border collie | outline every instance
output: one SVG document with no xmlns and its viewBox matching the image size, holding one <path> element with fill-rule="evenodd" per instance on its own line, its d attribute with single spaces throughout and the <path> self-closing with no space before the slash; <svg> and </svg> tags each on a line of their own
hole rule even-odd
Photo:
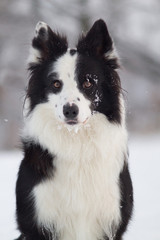
<svg viewBox="0 0 160 240">
<path fill-rule="evenodd" d="M 36 27 L 28 62 L 29 66 L 30 76 L 25 102 L 24 127 L 22 139 L 24 154 L 19 170 L 16 188 L 17 220 L 18 226 L 21 233 L 20 239 L 29 240 L 120 240 L 125 231 L 132 213 L 133 200 L 132 185 L 128 167 L 127 134 L 125 122 L 125 109 L 120 79 L 117 71 L 119 64 L 112 40 L 108 32 L 106 24 L 103 20 L 97 20 L 87 34 L 79 39 L 77 46 L 73 49 L 69 48 L 65 37 L 53 32 L 47 24 L 39 22 Z"/>
</svg>

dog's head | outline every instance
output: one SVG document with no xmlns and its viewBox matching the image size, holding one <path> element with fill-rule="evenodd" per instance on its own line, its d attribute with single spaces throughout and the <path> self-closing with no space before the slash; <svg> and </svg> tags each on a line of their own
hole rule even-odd
<svg viewBox="0 0 160 240">
<path fill-rule="evenodd" d="M 108 32 L 106 24 L 103 20 L 97 20 L 94 24 L 86 36 L 82 36 L 78 42 L 77 47 L 69 50 L 66 38 L 55 33 L 51 29 L 48 25 L 42 22 L 39 22 L 36 27 L 29 58 L 29 69 L 31 74 L 27 91 L 27 97 L 30 103 L 28 114 L 30 114 L 35 110 L 37 106 L 46 106 L 47 111 L 52 111 L 55 121 L 66 125 L 84 124 L 96 113 L 101 113 L 105 115 L 109 121 L 113 122 L 120 123 L 121 119 L 120 106 L 120 81 L 116 69 L 119 67 L 112 40 Z"/>
</svg>

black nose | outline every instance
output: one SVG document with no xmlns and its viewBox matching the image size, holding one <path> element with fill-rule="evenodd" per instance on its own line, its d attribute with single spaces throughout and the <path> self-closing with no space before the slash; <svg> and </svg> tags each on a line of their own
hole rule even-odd
<svg viewBox="0 0 160 240">
<path fill-rule="evenodd" d="M 78 105 L 73 104 L 70 106 L 69 104 L 65 104 L 67 105 L 64 105 L 63 109 L 63 113 L 64 115 L 67 119 L 71 119 L 72 120 L 76 118 L 79 112 L 79 110 L 77 106 Z"/>
</svg>

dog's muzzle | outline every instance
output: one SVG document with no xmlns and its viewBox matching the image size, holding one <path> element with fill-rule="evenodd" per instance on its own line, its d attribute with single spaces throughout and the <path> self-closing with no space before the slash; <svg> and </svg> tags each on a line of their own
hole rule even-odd
<svg viewBox="0 0 160 240">
<path fill-rule="evenodd" d="M 66 123 L 71 125 L 76 124 L 77 124 L 78 120 L 77 122 L 77 118 L 79 111 L 79 109 L 77 105 L 75 104 L 71 104 L 71 106 L 68 102 L 67 104 L 63 106 L 63 115 L 64 113 Z"/>
</svg>

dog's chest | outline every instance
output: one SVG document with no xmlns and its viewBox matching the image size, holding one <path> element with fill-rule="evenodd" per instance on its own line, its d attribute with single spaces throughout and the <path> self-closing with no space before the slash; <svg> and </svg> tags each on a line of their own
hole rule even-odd
<svg viewBox="0 0 160 240">
<path fill-rule="evenodd" d="M 74 239 L 95 240 L 101 237 L 107 231 L 109 235 L 110 230 L 109 226 L 118 224 L 120 220 L 120 212 L 119 208 L 120 196 L 119 188 L 117 182 L 119 172 L 116 169 L 114 156 L 109 155 L 109 160 L 107 154 L 102 156 L 93 151 L 95 153 L 90 155 L 90 158 L 74 159 L 70 160 L 57 158 L 55 162 L 56 169 L 52 178 L 41 183 L 35 187 L 33 192 L 36 206 L 36 215 L 39 225 L 45 226 L 47 228 L 52 229 L 54 224 L 58 233 L 61 237 L 61 239 Z"/>
</svg>

